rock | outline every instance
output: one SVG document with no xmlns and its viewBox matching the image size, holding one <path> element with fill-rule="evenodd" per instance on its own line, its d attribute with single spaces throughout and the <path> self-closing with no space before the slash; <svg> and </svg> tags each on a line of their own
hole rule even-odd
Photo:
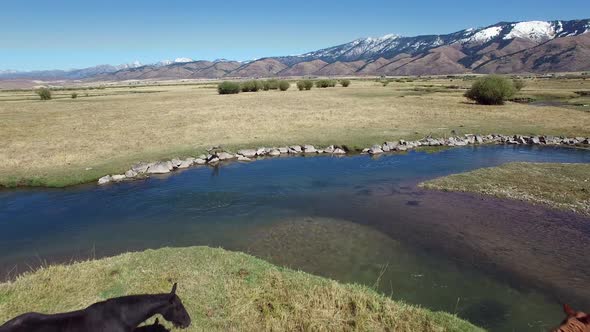
<svg viewBox="0 0 590 332">
<path fill-rule="evenodd" d="M 194 164 L 195 160 L 195 158 L 187 158 L 186 160 L 182 161 L 182 162 L 178 167 L 179 169 L 183 169 L 188 168 Z"/>
<path fill-rule="evenodd" d="M 245 162 L 250 162 L 251 160 L 250 158 L 246 157 L 240 155 L 239 157 L 238 155 L 238 161 Z"/>
<path fill-rule="evenodd" d="M 131 170 L 126 171 L 125 173 L 125 177 L 128 178 L 133 178 L 137 176 L 138 174 L 138 173 L 131 169 Z"/>
<path fill-rule="evenodd" d="M 238 151 L 238 154 L 243 156 L 246 157 L 251 158 L 256 156 L 257 151 L 252 149 L 243 149 Z"/>
<path fill-rule="evenodd" d="M 281 154 L 281 152 L 277 149 L 272 149 L 272 151 L 271 149 L 269 153 L 268 151 L 268 155 L 271 156 L 280 156 Z"/>
<path fill-rule="evenodd" d="M 201 159 L 206 160 L 207 158 L 207 156 L 203 154 L 201 156 L 200 154 L 197 158 L 196 156 L 196 159 Z"/>
<path fill-rule="evenodd" d="M 220 160 L 220 159 L 216 157 L 213 157 L 207 161 L 209 165 L 210 164 L 217 164 Z"/>
<path fill-rule="evenodd" d="M 216 156 L 219 160 L 223 161 L 224 160 L 234 159 L 235 157 L 234 155 L 226 152 L 218 152 L 217 154 L 216 152 Z"/>
<path fill-rule="evenodd" d="M 302 149 L 301 146 L 295 145 L 294 146 L 290 146 L 289 149 L 289 153 L 294 154 L 302 153 Z"/>
<path fill-rule="evenodd" d="M 169 173 L 173 168 L 172 164 L 169 160 L 168 162 L 158 162 L 153 164 L 148 168 L 147 173 L 152 174 L 162 174 Z"/>
<path fill-rule="evenodd" d="M 323 154 L 324 152 L 324 150 L 319 149 L 315 152 L 317 152 L 317 154 Z"/>
<path fill-rule="evenodd" d="M 586 144 L 586 145 L 590 144 L 590 138 L 585 138 L 582 142 L 582 144 Z"/>
<path fill-rule="evenodd" d="M 327 147 L 324 150 L 324 152 L 329 153 L 333 153 L 335 149 L 336 148 L 332 145 Z"/>
<path fill-rule="evenodd" d="M 133 166 L 132 166 L 131 170 L 139 174 L 141 174 L 147 172 L 148 169 L 151 164 L 145 163 L 140 163 Z"/>
<path fill-rule="evenodd" d="M 379 154 L 383 153 L 382 147 L 378 145 L 374 145 L 369 149 L 368 153 L 373 155 L 375 154 Z"/>
<path fill-rule="evenodd" d="M 385 142 L 384 145 L 385 145 L 389 148 L 390 152 L 391 150 L 395 150 L 395 148 L 400 144 L 397 142 Z"/>
<path fill-rule="evenodd" d="M 109 175 L 107 175 L 100 178 L 99 177 L 98 184 L 101 185 L 102 185 L 110 183 L 112 181 L 112 177 Z"/>
<path fill-rule="evenodd" d="M 390 152 L 390 150 L 391 150 L 387 144 L 383 144 L 381 147 L 382 151 L 385 152 Z"/>
<path fill-rule="evenodd" d="M 530 139 L 530 143 L 536 145 L 540 144 L 540 140 L 538 136 L 534 136 Z"/>
<path fill-rule="evenodd" d="M 172 165 L 175 169 L 176 168 L 182 163 L 182 160 L 174 158 L 174 159 L 171 160 Z"/>
<path fill-rule="evenodd" d="M 455 139 L 454 144 L 456 146 L 466 146 L 468 143 L 468 141 L 460 138 L 456 138 L 458 139 Z"/>
<path fill-rule="evenodd" d="M 317 153 L 317 151 L 313 145 L 304 145 L 303 147 L 303 151 L 306 153 Z"/>
<path fill-rule="evenodd" d="M 268 153 L 265 147 L 262 147 L 257 149 L 256 154 L 258 156 L 263 156 L 267 154 Z"/>
<path fill-rule="evenodd" d="M 207 160 L 199 158 L 197 158 L 194 163 L 197 165 L 205 165 L 207 162 Z"/>
<path fill-rule="evenodd" d="M 404 145 L 399 145 L 394 149 L 397 151 L 406 151 L 408 148 Z"/>
<path fill-rule="evenodd" d="M 483 144 L 484 143 L 484 139 L 483 137 L 479 135 L 475 135 L 474 140 L 475 138 L 475 143 L 479 144 Z"/>
<path fill-rule="evenodd" d="M 126 176 L 121 174 L 122 175 L 112 175 L 112 181 L 116 181 L 117 182 L 125 180 L 127 178 Z"/>
<path fill-rule="evenodd" d="M 289 149 L 290 148 L 284 147 L 279 147 L 278 149 L 281 154 L 285 154 L 288 153 Z"/>
<path fill-rule="evenodd" d="M 466 140 L 467 144 L 475 144 L 476 140 L 474 135 L 467 135 Z"/>
<path fill-rule="evenodd" d="M 342 150 L 344 149 L 339 148 L 335 148 L 333 152 L 331 153 L 334 154 L 340 154 L 338 155 L 346 154 L 346 151 Z"/>
</svg>

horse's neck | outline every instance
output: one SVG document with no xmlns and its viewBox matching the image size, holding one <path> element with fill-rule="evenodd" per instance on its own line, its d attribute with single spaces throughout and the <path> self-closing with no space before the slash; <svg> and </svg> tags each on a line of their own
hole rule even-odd
<svg viewBox="0 0 590 332">
<path fill-rule="evenodd" d="M 109 307 L 116 306 L 121 314 L 121 317 L 127 325 L 135 327 L 154 315 L 161 312 L 168 303 L 170 297 L 169 294 L 159 294 L 155 295 L 139 295 L 123 297 L 109 300 L 104 303 Z"/>
</svg>

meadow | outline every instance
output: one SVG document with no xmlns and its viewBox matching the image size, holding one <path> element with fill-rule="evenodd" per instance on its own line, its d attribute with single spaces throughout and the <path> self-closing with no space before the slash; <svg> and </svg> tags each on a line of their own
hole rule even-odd
<svg viewBox="0 0 590 332">
<path fill-rule="evenodd" d="M 473 81 L 473 77 L 436 77 L 391 80 L 386 86 L 376 79 L 355 79 L 350 86 L 298 91 L 294 83 L 288 91 L 263 91 L 233 95 L 218 95 L 215 82 L 172 82 L 144 84 L 107 84 L 91 89 L 76 87 L 53 90 L 53 100 L 41 101 L 33 90 L 0 90 L 0 167 L 0 186 L 34 185 L 58 187 L 92 181 L 106 174 L 117 174 L 138 162 L 198 155 L 212 145 L 232 150 L 243 147 L 276 146 L 291 144 L 312 144 L 316 145 L 345 144 L 353 148 L 366 147 L 385 140 L 422 138 L 427 135 L 446 136 L 469 133 L 535 134 L 590 136 L 590 98 L 575 92 L 590 90 L 590 82 L 580 77 L 568 78 L 543 78 L 525 79 L 526 85 L 518 97 L 540 101 L 539 105 L 510 102 L 502 106 L 480 106 L 467 101 L 463 94 Z M 71 93 L 77 93 L 77 99 L 71 98 Z"/>
</svg>

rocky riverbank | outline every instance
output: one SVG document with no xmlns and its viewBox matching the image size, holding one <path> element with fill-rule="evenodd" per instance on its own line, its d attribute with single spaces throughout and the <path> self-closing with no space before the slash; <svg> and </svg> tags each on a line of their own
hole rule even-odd
<svg viewBox="0 0 590 332">
<path fill-rule="evenodd" d="M 256 149 L 243 149 L 233 153 L 218 147 L 208 148 L 208 154 L 204 154 L 194 157 L 147 163 L 143 162 L 135 165 L 123 174 L 108 175 L 101 177 L 98 181 L 99 185 L 144 178 L 154 174 L 165 174 L 178 170 L 200 165 L 206 165 L 215 166 L 222 162 L 236 160 L 240 162 L 249 162 L 259 158 L 276 157 L 284 155 L 315 155 L 319 154 L 342 155 L 359 153 L 364 154 L 376 155 L 395 152 L 406 151 L 424 146 L 445 146 L 449 147 L 482 144 L 496 144 L 519 145 L 583 146 L 590 145 L 590 138 L 584 137 L 530 136 L 517 135 L 511 136 L 496 134 L 484 135 L 469 134 L 462 136 L 456 136 L 445 138 L 439 138 L 427 137 L 420 140 L 412 141 L 403 140 L 386 142 L 359 150 L 351 149 L 347 146 L 333 145 L 323 148 L 317 148 L 312 145 L 296 145 L 280 147 L 260 147 Z"/>
</svg>

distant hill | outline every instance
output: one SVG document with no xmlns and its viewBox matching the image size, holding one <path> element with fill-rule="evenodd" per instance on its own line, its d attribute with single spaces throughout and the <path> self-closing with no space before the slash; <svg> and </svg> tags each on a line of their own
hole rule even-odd
<svg viewBox="0 0 590 332">
<path fill-rule="evenodd" d="M 407 75 L 425 75 L 475 73 L 541 73 L 561 71 L 590 71 L 590 19 L 565 21 L 546 21 L 502 22 L 488 27 L 467 29 L 449 34 L 408 37 L 389 35 L 377 38 L 361 38 L 348 43 L 295 56 L 271 57 L 245 62 L 224 60 L 208 61 L 194 61 L 188 57 L 149 65 L 134 64 L 118 66 L 103 65 L 84 69 L 66 71 L 62 70 L 28 72 L 0 71 L 0 79 L 79 79 L 112 81 L 138 79 L 180 79 L 199 78 L 300 76 Z"/>
</svg>

